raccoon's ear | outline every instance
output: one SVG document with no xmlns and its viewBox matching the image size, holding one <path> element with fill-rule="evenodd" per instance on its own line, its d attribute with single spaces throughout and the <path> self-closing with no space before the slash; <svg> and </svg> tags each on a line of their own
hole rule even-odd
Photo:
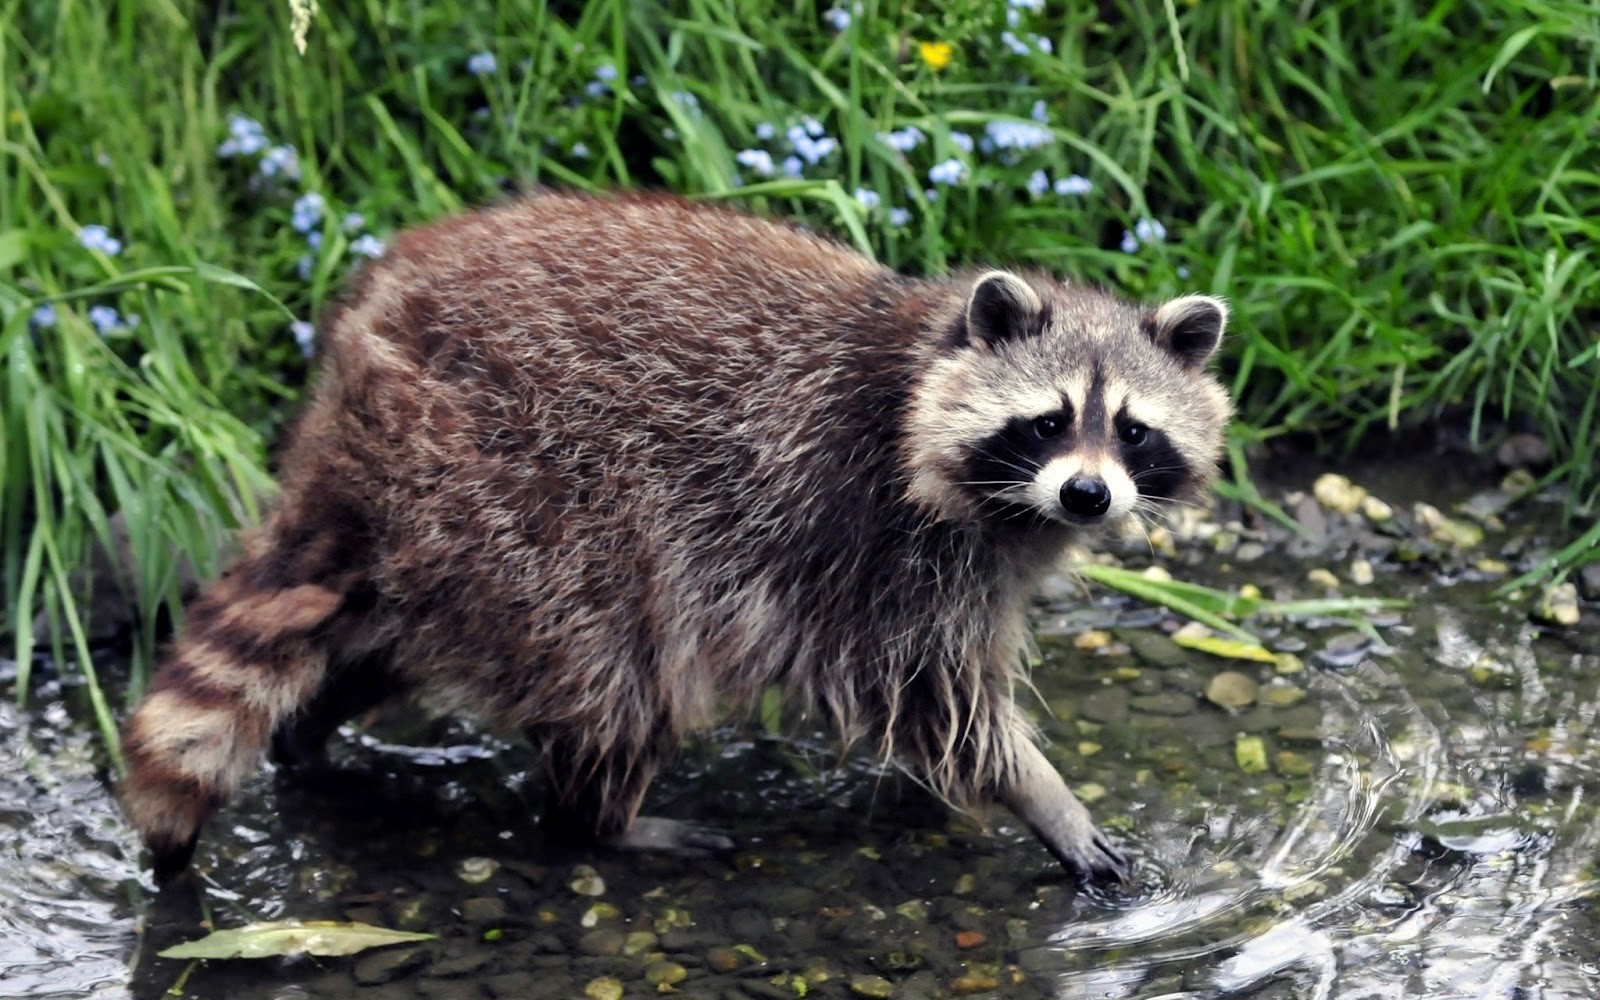
<svg viewBox="0 0 1600 1000">
<path fill-rule="evenodd" d="M 1011 273 L 997 270 L 982 275 L 974 285 L 965 310 L 965 327 L 961 342 L 979 341 L 992 346 L 1013 338 L 1034 335 L 1042 330 L 1044 305 L 1038 294 L 1022 279 Z"/>
<path fill-rule="evenodd" d="M 1228 318 L 1228 307 L 1222 300 L 1209 296 L 1194 294 L 1176 298 L 1160 305 L 1148 321 L 1148 332 L 1155 344 L 1173 354 L 1185 367 L 1202 368 L 1219 346 Z"/>
</svg>

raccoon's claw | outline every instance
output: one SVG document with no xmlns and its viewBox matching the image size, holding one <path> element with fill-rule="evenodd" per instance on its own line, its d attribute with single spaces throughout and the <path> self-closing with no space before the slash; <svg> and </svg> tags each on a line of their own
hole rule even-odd
<svg viewBox="0 0 1600 1000">
<path fill-rule="evenodd" d="M 1061 863 L 1084 882 L 1113 882 L 1124 886 L 1130 881 L 1131 863 L 1127 855 L 1113 844 L 1103 832 L 1096 827 L 1089 836 L 1087 844 L 1079 844 L 1060 852 L 1052 851 Z"/>
<path fill-rule="evenodd" d="M 626 832 L 608 841 L 607 846 L 620 850 L 637 851 L 657 851 L 686 856 L 706 856 L 733 850 L 736 844 L 725 831 L 689 822 L 660 817 L 638 816 Z"/>
<path fill-rule="evenodd" d="M 150 845 L 153 878 L 159 888 L 169 884 L 188 868 L 196 849 L 199 832 L 197 828 L 187 839 L 181 842 L 167 841 L 152 841 Z"/>
</svg>

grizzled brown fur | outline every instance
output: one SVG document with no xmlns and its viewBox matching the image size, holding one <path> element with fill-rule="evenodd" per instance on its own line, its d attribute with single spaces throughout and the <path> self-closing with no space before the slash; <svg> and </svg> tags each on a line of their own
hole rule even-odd
<svg viewBox="0 0 1600 1000">
<path fill-rule="evenodd" d="M 1203 368 L 1226 317 L 1216 300 L 1187 297 L 1153 311 L 1034 275 L 912 281 L 806 231 L 667 197 L 544 195 L 404 233 L 323 327 L 321 376 L 282 456 L 281 499 L 231 571 L 198 598 L 149 695 L 127 724 L 125 804 L 164 878 L 185 866 L 203 819 L 235 790 L 274 736 L 286 752 L 320 743 L 341 720 L 401 691 L 527 734 L 546 750 L 561 815 L 604 840 L 627 844 L 648 782 L 684 734 L 778 682 L 827 715 L 845 739 L 866 739 L 959 805 L 994 798 L 1017 810 L 1065 864 L 1084 871 L 1121 871 L 1124 864 L 1040 755 L 1012 698 L 1027 640 L 1024 613 L 1034 582 L 1098 513 L 1062 513 L 1061 502 L 1092 509 L 1109 483 L 1110 516 L 1197 495 L 1211 474 L 1228 403 Z M 1167 432 L 1143 479 L 1124 442 L 1130 415 Z M 1069 437 L 1052 441 L 1041 407 L 1059 407 Z"/>
</svg>

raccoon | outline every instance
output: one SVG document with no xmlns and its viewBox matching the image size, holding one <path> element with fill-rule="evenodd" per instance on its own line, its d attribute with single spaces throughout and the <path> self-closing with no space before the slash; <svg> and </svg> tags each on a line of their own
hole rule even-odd
<svg viewBox="0 0 1600 1000">
<path fill-rule="evenodd" d="M 543 194 L 406 232 L 323 323 L 321 373 L 280 455 L 280 498 L 230 570 L 192 601 L 175 644 L 125 729 L 124 805 L 163 882 L 187 866 L 204 820 L 240 785 L 270 742 L 279 761 L 309 762 L 340 723 L 400 693 L 525 734 L 545 752 L 551 826 L 620 848 L 712 850 L 730 846 L 717 831 L 638 814 L 652 777 L 685 735 L 779 683 L 849 742 L 864 741 L 960 809 L 994 800 L 1015 812 L 1064 866 L 1083 877 L 1125 877 L 1129 864 L 1046 760 L 1020 708 L 1030 595 L 1069 543 L 1200 497 L 1214 474 L 1231 403 L 1207 367 L 1227 324 L 1223 301 L 1190 294 L 1150 309 L 1037 273 L 972 272 L 941 280 L 908 279 L 808 230 L 662 195 Z"/>
</svg>

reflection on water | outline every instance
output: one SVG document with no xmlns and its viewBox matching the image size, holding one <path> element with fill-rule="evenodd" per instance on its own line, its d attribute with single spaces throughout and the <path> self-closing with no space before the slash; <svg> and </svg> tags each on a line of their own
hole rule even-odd
<svg viewBox="0 0 1600 1000">
<path fill-rule="evenodd" d="M 651 980 L 681 976 L 679 994 L 716 999 L 877 995 L 885 984 L 899 999 L 970 995 L 1030 998 L 1402 997 L 1546 999 L 1600 995 L 1594 868 L 1600 849 L 1593 804 L 1600 789 L 1598 613 L 1571 632 L 1545 633 L 1487 599 L 1492 581 L 1392 561 L 1373 590 L 1417 598 L 1414 609 L 1376 621 L 1365 638 L 1339 621 L 1259 628 L 1271 645 L 1300 652 L 1305 670 L 1226 662 L 1178 648 L 1163 637 L 1173 621 L 1117 597 L 1065 595 L 1041 614 L 1040 717 L 1055 762 L 1135 860 L 1136 882 L 1127 892 L 1075 891 L 1030 836 L 999 814 L 988 833 L 950 814 L 915 787 L 808 735 L 789 744 L 730 731 L 691 747 L 653 793 L 651 810 L 731 827 L 744 847 L 732 860 L 560 855 L 536 830 L 540 791 L 529 751 L 452 723 L 407 729 L 390 719 L 339 742 L 340 772 L 304 785 L 264 778 L 215 822 L 198 855 L 199 880 L 152 903 L 130 862 L 131 846 L 93 766 L 92 741 L 47 694 L 23 738 L 19 713 L 0 706 L 0 819 L 11 833 L 0 861 L 0 997 L 118 996 L 131 973 L 135 996 L 160 997 L 186 970 L 152 951 L 200 934 L 201 900 L 218 925 L 277 918 L 350 919 L 439 933 L 438 943 L 341 959 L 208 964 L 189 973 L 183 995 L 213 997 L 575 997 L 598 980 L 616 979 L 627 997 L 659 995 Z M 1186 579 L 1304 596 L 1306 563 L 1274 557 L 1235 566 L 1201 552 L 1174 567 Z M 1228 712 L 1206 701 L 1206 683 L 1223 669 L 1247 673 L 1260 687 L 1253 704 Z M 1241 734 L 1261 740 L 1267 769 L 1245 771 L 1235 745 Z M 605 882 L 600 898 L 574 892 L 575 866 L 588 864 Z M 1093 650 L 1074 648 L 1090 629 L 1107 633 Z"/>
</svg>

